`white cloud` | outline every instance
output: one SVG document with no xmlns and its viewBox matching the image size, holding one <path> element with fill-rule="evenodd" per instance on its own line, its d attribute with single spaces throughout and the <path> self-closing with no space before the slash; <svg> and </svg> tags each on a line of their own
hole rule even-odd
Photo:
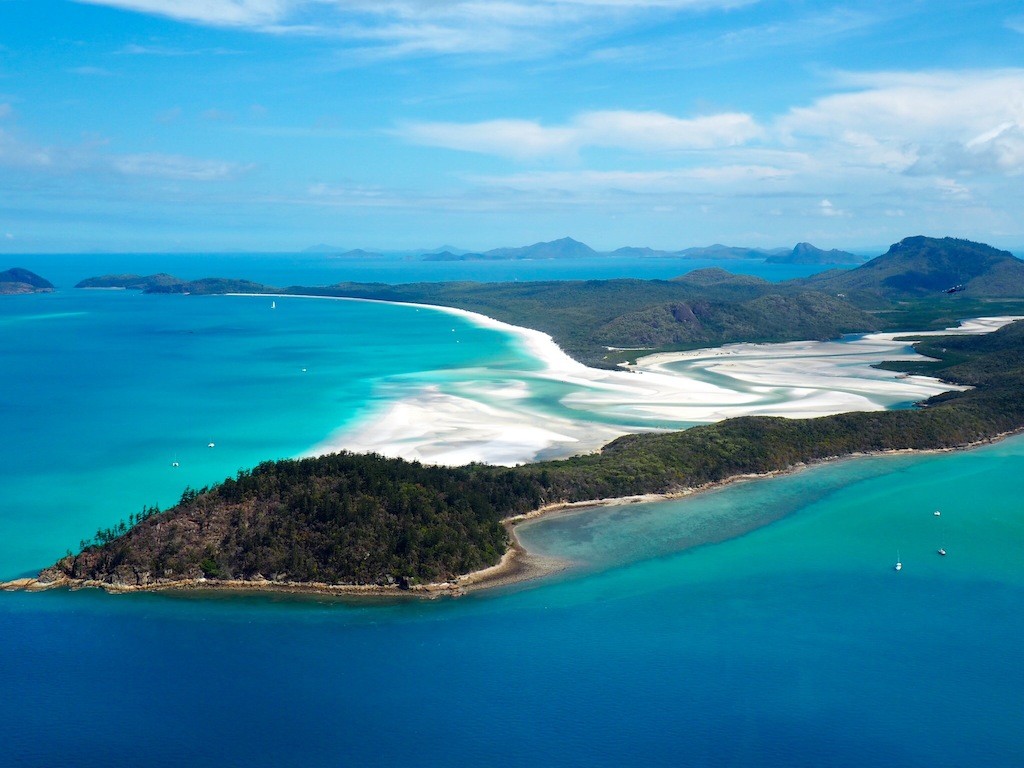
<svg viewBox="0 0 1024 768">
<path fill-rule="evenodd" d="M 748 5 L 759 0 L 75 0 L 81 3 L 165 16 L 185 22 L 215 26 L 240 27 L 267 34 L 329 36 L 367 47 L 368 52 L 389 56 L 427 54 L 472 53 L 533 54 L 567 45 L 578 38 L 600 34 L 600 30 L 648 20 L 654 13 L 660 18 L 683 12 L 697 12 Z M 128 46 L 131 53 L 156 52 L 143 46 Z"/>
<path fill-rule="evenodd" d="M 131 11 L 161 15 L 185 21 L 214 25 L 233 26 L 247 26 L 271 23 L 283 17 L 289 10 L 301 4 L 293 0 L 75 0 L 80 3 L 113 7 Z"/>
<path fill-rule="evenodd" d="M 602 191 L 614 191 L 638 194 L 658 194 L 682 192 L 699 192 L 735 185 L 749 185 L 762 182 L 772 183 L 788 179 L 792 174 L 790 170 L 767 166 L 751 166 L 734 165 L 688 168 L 680 168 L 652 171 L 540 171 L 501 176 L 475 177 L 474 181 L 488 187 L 528 191 L 568 192 L 572 193 Z"/>
<path fill-rule="evenodd" d="M 741 145 L 762 134 L 762 130 L 749 114 L 727 113 L 684 119 L 656 112 L 612 111 L 595 111 L 581 114 L 565 125 L 548 127 L 529 120 L 495 120 L 472 123 L 414 123 L 399 128 L 398 134 L 412 143 L 522 159 L 562 154 L 588 147 L 612 148 L 634 152 L 650 152 L 674 150 L 700 150 Z"/>
<path fill-rule="evenodd" d="M 846 74 L 839 81 L 849 90 L 821 98 L 809 106 L 792 109 L 776 123 L 782 142 L 793 144 L 830 144 L 845 157 L 845 164 L 883 168 L 897 172 L 944 172 L 949 173 L 998 171 L 1013 174 L 1024 172 L 1024 146 L 1021 142 L 1024 125 L 1024 70 L 1020 69 Z"/>
<path fill-rule="evenodd" d="M 92 66 L 81 66 L 70 68 L 67 71 L 72 74 L 87 76 L 99 76 L 101 77 L 110 76 L 114 73 L 104 68 Z"/>
<path fill-rule="evenodd" d="M 575 133 L 571 129 L 544 127 L 535 122 L 523 120 L 492 120 L 469 124 L 447 123 L 415 123 L 399 129 L 398 133 L 411 142 L 436 147 L 519 158 L 526 158 L 556 154 L 572 150 L 575 142 Z"/>
<path fill-rule="evenodd" d="M 818 210 L 821 215 L 827 217 L 840 217 L 849 215 L 846 212 L 838 208 L 828 199 L 822 199 L 818 205 Z"/>
<path fill-rule="evenodd" d="M 1024 34 L 1024 15 L 1007 19 L 1005 23 L 1006 27 L 1014 31 Z"/>
<path fill-rule="evenodd" d="M 236 55 L 238 51 L 220 47 L 192 49 L 175 48 L 156 45 L 143 45 L 131 43 L 118 50 L 118 54 L 134 56 L 181 57 L 205 55 Z"/>
<path fill-rule="evenodd" d="M 224 161 L 199 159 L 176 155 L 169 155 L 153 153 L 125 155 L 114 158 L 111 164 L 115 171 L 125 175 L 151 177 L 179 180 L 204 181 L 222 180 L 236 176 L 250 167 Z"/>
</svg>

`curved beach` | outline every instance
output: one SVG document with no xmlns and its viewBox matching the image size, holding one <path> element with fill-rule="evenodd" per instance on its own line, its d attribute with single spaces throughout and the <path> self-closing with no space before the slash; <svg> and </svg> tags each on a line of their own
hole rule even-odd
<svg viewBox="0 0 1024 768">
<path fill-rule="evenodd" d="M 541 370 L 502 372 L 502 378 L 488 381 L 476 370 L 465 374 L 474 383 L 455 394 L 432 384 L 391 402 L 353 426 L 342 428 L 304 454 L 310 456 L 346 450 L 452 466 L 475 462 L 507 466 L 595 451 L 615 438 L 630 433 L 679 429 L 746 415 L 804 418 L 856 411 L 875 411 L 916 402 L 959 387 L 931 377 L 905 375 L 872 367 L 883 361 L 921 359 L 908 342 L 898 339 L 950 333 L 988 333 L 1017 318 L 1011 317 L 974 318 L 949 331 L 871 334 L 838 341 L 810 341 L 775 344 L 735 344 L 695 351 L 649 355 L 620 370 L 594 370 L 570 358 L 546 333 L 498 321 L 484 315 L 452 307 L 333 297 L 308 297 L 333 300 L 397 304 L 455 315 L 477 326 L 512 334 L 527 354 L 541 363 Z M 556 384 L 563 389 L 558 412 L 542 410 L 534 403 L 532 384 Z"/>
</svg>

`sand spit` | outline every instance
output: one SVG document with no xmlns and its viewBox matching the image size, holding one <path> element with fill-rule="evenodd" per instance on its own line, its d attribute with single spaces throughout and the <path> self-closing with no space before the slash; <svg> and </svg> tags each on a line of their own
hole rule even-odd
<svg viewBox="0 0 1024 768">
<path fill-rule="evenodd" d="M 594 370 L 570 358 L 547 334 L 456 308 L 362 299 L 311 297 L 332 300 L 390 303 L 438 311 L 514 335 L 529 354 L 543 365 L 539 371 L 502 371 L 499 379 L 479 370 L 467 371 L 456 393 L 431 384 L 391 402 L 356 425 L 340 429 L 305 454 L 313 456 L 344 450 L 376 453 L 430 464 L 454 466 L 474 462 L 508 466 L 596 451 L 616 437 L 639 432 L 671 430 L 748 415 L 806 418 L 855 411 L 883 410 L 902 403 L 916 402 L 959 387 L 925 376 L 910 376 L 871 367 L 883 361 L 920 359 L 904 338 L 937 335 L 943 332 L 873 334 L 839 341 L 809 341 L 774 344 L 736 344 L 688 352 L 652 354 L 621 370 Z M 536 385 L 553 382 L 563 391 L 558 414 L 539 409 L 531 396 Z M 948 333 L 987 333 L 1015 319 L 1010 316 L 968 320 Z"/>
</svg>

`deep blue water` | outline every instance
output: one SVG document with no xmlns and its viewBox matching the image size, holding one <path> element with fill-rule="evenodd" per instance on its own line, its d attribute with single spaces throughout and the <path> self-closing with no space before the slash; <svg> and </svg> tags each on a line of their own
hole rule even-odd
<svg viewBox="0 0 1024 768">
<path fill-rule="evenodd" d="M 550 518 L 522 529 L 531 550 L 572 559 L 577 565 L 545 581 L 463 598 L 374 604 L 274 597 L 0 593 L 0 766 L 288 766 L 437 765 L 1019 766 L 1024 752 L 1024 437 L 968 453 L 855 460 L 681 500 Z M 408 375 L 423 368 L 522 365 L 522 353 L 504 334 L 459 324 L 460 345 L 450 343 L 452 317 L 366 304 L 287 301 L 271 317 L 262 300 L 61 293 L 0 303 L 0 420 L 6 426 L 0 454 L 0 579 L 44 565 L 86 535 L 149 502 L 172 503 L 185 483 L 208 483 L 260 459 L 304 450 L 365 407 L 380 377 Z M 898 549 L 905 566 L 899 575 L 891 569 Z"/>
</svg>

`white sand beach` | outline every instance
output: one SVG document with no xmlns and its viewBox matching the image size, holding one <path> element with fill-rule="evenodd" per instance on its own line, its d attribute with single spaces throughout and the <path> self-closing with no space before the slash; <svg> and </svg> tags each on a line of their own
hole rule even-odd
<svg viewBox="0 0 1024 768">
<path fill-rule="evenodd" d="M 479 370 L 467 371 L 464 384 L 455 393 L 430 384 L 387 403 L 354 426 L 337 431 L 306 454 L 315 455 L 341 450 L 367 451 L 434 464 L 457 465 L 475 461 L 506 466 L 593 451 L 618 436 L 635 432 L 674 429 L 745 415 L 762 415 L 806 418 L 843 412 L 879 410 L 915 402 L 957 388 L 930 377 L 904 375 L 871 367 L 879 362 L 919 357 L 902 337 L 990 332 L 1017 318 L 999 317 L 972 319 L 951 330 L 926 333 L 880 333 L 836 341 L 807 341 L 776 344 L 735 344 L 686 352 L 652 354 L 621 370 L 594 370 L 568 357 L 546 333 L 509 324 L 465 310 L 427 305 L 404 304 L 458 316 L 476 325 L 512 333 L 529 355 L 542 363 L 541 370 L 507 371 L 489 380 Z M 538 408 L 532 386 L 555 382 L 562 392 L 552 409 Z M 313 297 L 347 301 L 368 300 Z"/>
</svg>

